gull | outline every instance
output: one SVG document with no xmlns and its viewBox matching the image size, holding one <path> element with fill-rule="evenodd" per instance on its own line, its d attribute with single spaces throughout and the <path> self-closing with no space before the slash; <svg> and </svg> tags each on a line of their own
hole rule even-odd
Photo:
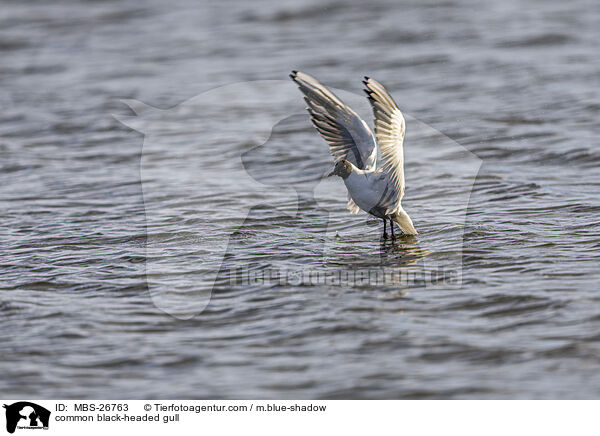
<svg viewBox="0 0 600 436">
<path fill-rule="evenodd" d="M 374 114 L 375 135 L 368 125 L 348 106 L 341 101 L 336 95 L 310 75 L 294 70 L 290 76 L 305 96 L 308 111 L 314 126 L 328 144 L 335 163 L 334 169 L 328 176 L 336 175 L 342 177 L 348 192 L 347 210 L 356 215 L 360 209 L 383 220 L 383 238 L 387 240 L 386 221 L 390 221 L 391 238 L 394 239 L 394 221 L 402 231 L 405 235 L 418 235 L 411 219 L 401 206 L 401 202 L 405 189 L 403 143 L 405 132 L 405 121 L 401 111 L 385 88 L 378 82 L 371 78 L 365 76 L 363 83 Z"/>
</svg>

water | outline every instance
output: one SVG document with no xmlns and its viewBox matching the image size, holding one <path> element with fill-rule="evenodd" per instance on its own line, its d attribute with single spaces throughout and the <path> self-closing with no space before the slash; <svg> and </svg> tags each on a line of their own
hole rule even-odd
<svg viewBox="0 0 600 436">
<path fill-rule="evenodd" d="M 600 255 L 598 115 L 600 111 L 597 46 L 600 12 L 592 1 L 497 2 L 451 1 L 400 5 L 396 2 L 180 2 L 5 2 L 0 11 L 0 261 L 1 391 L 4 397 L 96 398 L 597 398 L 600 391 L 600 299 L 597 295 Z M 338 180 L 319 180 L 329 166 L 326 147 L 301 114 L 301 96 L 286 77 L 292 68 L 309 72 L 330 86 L 360 94 L 360 78 L 366 74 L 386 84 L 407 116 L 407 195 L 404 203 L 421 235 L 383 246 L 379 239 L 380 223 L 346 213 Z M 236 269 L 291 271 L 389 268 L 428 271 L 440 265 L 455 266 L 459 258 L 462 286 L 394 283 L 345 285 L 295 283 L 236 283 Z M 265 102 L 244 83 L 256 80 L 287 80 L 285 91 L 269 94 L 271 105 L 257 114 L 248 108 Z M 202 292 L 185 293 L 187 281 L 174 265 L 202 278 L 207 271 L 215 275 L 215 290 L 209 303 Z M 209 111 L 208 90 L 239 83 L 235 104 Z M 119 99 L 135 99 L 164 110 L 147 118 L 134 115 Z M 206 171 L 165 186 L 179 164 L 184 175 L 197 164 Z M 461 188 L 477 175 L 463 213 L 451 213 L 464 198 Z M 251 130 L 262 125 L 261 115 L 273 117 L 273 136 Z M 120 121 L 160 132 L 153 141 Z M 442 138 L 454 140 L 469 152 L 450 153 Z M 195 123 L 211 115 L 221 130 Z M 171 283 L 176 300 L 159 292 Z"/>
</svg>

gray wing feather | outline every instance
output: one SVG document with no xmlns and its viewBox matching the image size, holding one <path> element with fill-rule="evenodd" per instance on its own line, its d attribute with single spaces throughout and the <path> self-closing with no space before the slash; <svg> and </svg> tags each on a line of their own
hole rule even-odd
<svg viewBox="0 0 600 436">
<path fill-rule="evenodd" d="M 358 213 L 360 209 L 358 205 L 356 205 L 356 204 L 350 196 L 348 196 L 348 202 L 346 207 L 352 214 L 356 214 Z"/>
<path fill-rule="evenodd" d="M 375 137 L 367 125 L 351 108 L 346 105 L 334 94 L 314 78 L 307 74 L 301 72 L 293 71 L 290 76 L 299 87 L 305 98 L 313 125 L 329 145 L 330 151 L 336 162 L 342 159 L 350 160 L 358 169 L 369 170 L 374 168 L 377 157 L 377 150 Z"/>
</svg>

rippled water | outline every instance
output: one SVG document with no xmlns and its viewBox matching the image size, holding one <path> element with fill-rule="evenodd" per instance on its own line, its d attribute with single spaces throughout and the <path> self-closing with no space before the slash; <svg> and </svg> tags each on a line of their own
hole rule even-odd
<svg viewBox="0 0 600 436">
<path fill-rule="evenodd" d="M 593 1 L 477 2 L 455 0 L 402 5 L 397 2 L 143 2 L 5 2 L 0 12 L 0 263 L 1 391 L 4 397 L 209 398 L 597 398 L 600 391 L 600 217 L 598 44 L 600 13 Z M 370 117 L 366 100 L 359 97 L 363 74 L 385 83 L 407 116 L 405 205 L 421 235 L 382 245 L 379 222 L 346 213 L 340 180 L 320 180 L 331 164 L 325 146 L 302 112 L 301 96 L 286 76 L 294 68 L 313 74 Z M 461 283 L 392 282 L 347 284 L 238 280 L 239 271 L 331 272 L 380 269 L 429 272 L 441 267 L 458 268 Z M 207 301 L 203 279 L 215 282 L 212 298 Z M 145 109 L 132 98 L 161 110 Z"/>
</svg>

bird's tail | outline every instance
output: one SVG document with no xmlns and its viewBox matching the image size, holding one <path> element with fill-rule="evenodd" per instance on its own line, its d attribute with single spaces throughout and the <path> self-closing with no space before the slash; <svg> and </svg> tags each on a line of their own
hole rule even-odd
<svg viewBox="0 0 600 436">
<path fill-rule="evenodd" d="M 407 213 L 400 207 L 399 210 L 392 216 L 392 220 L 397 223 L 404 234 L 409 235 L 419 235 L 414 226 L 411 219 Z"/>
</svg>

